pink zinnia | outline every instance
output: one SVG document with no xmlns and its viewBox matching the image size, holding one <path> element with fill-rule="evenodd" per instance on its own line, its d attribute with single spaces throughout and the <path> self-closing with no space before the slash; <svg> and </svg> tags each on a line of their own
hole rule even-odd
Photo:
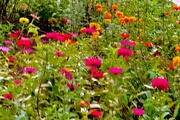
<svg viewBox="0 0 180 120">
<path fill-rule="evenodd" d="M 130 49 L 126 48 L 122 48 L 124 47 L 118 49 L 118 56 L 128 57 L 132 55 L 133 53 Z"/>
<path fill-rule="evenodd" d="M 87 29 L 83 30 L 83 32 L 88 34 L 92 34 L 96 31 L 94 29 L 90 28 L 85 28 Z"/>
<path fill-rule="evenodd" d="M 63 53 L 59 51 L 56 51 L 53 53 L 59 57 L 65 55 Z"/>
<path fill-rule="evenodd" d="M 100 111 L 96 110 L 92 110 L 91 113 L 92 116 L 94 117 L 98 117 L 102 116 L 102 113 Z"/>
<path fill-rule="evenodd" d="M 22 80 L 14 80 L 14 84 L 18 85 L 23 83 L 20 81 Z"/>
<path fill-rule="evenodd" d="M 36 71 L 36 69 L 31 67 L 26 67 L 25 70 L 26 73 L 35 73 Z"/>
<path fill-rule="evenodd" d="M 59 41 L 62 42 L 63 41 L 63 37 L 57 32 L 50 32 L 46 33 L 46 36 L 45 37 L 49 39 L 51 39 L 55 41 Z"/>
<path fill-rule="evenodd" d="M 98 58 L 86 58 L 85 63 L 86 66 L 91 67 L 100 67 L 102 63 L 100 59 Z"/>
<path fill-rule="evenodd" d="M 7 52 L 11 49 L 8 47 L 4 46 L 0 46 L 0 51 L 5 52 Z"/>
<path fill-rule="evenodd" d="M 126 45 L 124 46 L 128 45 L 131 46 L 135 46 L 135 43 L 131 41 L 127 40 L 122 40 L 124 41 L 120 41 L 121 45 Z"/>
<path fill-rule="evenodd" d="M 7 45 L 11 45 L 12 43 L 12 41 L 10 40 L 4 40 L 5 44 Z"/>
<path fill-rule="evenodd" d="M 6 95 L 5 93 L 3 97 L 5 98 L 3 99 L 10 99 L 10 101 L 13 97 L 12 94 L 8 93 Z"/>
<path fill-rule="evenodd" d="M 108 71 L 108 72 L 116 75 L 122 73 L 123 72 L 122 68 L 115 67 L 111 67 Z"/>
<path fill-rule="evenodd" d="M 30 14 L 33 18 L 39 20 L 39 17 L 38 16 L 34 14 Z"/>
<path fill-rule="evenodd" d="M 141 108 L 134 108 L 132 111 L 133 114 L 139 116 L 143 115 L 144 114 L 144 110 Z"/>
<path fill-rule="evenodd" d="M 153 82 L 151 83 L 154 88 L 158 88 L 159 90 L 163 90 L 164 91 L 168 90 L 168 81 L 164 78 L 155 78 L 151 81 Z"/>
</svg>

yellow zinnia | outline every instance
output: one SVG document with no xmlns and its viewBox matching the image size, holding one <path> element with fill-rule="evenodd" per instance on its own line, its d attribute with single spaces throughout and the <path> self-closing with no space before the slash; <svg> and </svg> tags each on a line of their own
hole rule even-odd
<svg viewBox="0 0 180 120">
<path fill-rule="evenodd" d="M 28 24 L 29 23 L 29 19 L 24 17 L 21 17 L 19 20 L 20 23 L 24 24 Z"/>
<path fill-rule="evenodd" d="M 180 56 L 176 56 L 174 57 L 173 58 L 173 64 L 174 66 L 179 65 L 180 65 Z"/>
</svg>

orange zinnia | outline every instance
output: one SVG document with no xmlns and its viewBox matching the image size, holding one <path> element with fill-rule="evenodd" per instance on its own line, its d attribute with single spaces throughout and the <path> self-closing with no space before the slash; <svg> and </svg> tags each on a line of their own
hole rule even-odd
<svg viewBox="0 0 180 120">
<path fill-rule="evenodd" d="M 153 45 L 151 44 L 153 43 L 145 42 L 144 41 L 144 46 L 151 48 L 152 48 Z"/>
<path fill-rule="evenodd" d="M 129 22 L 133 22 L 137 19 L 133 16 L 129 17 Z"/>
<path fill-rule="evenodd" d="M 96 10 L 98 8 L 102 8 L 102 5 L 98 3 L 96 5 Z"/>
<path fill-rule="evenodd" d="M 113 3 L 112 8 L 113 10 L 117 10 L 118 8 L 118 6 L 114 4 Z"/>
<path fill-rule="evenodd" d="M 174 57 L 173 58 L 173 64 L 174 66 L 179 65 L 180 65 L 180 56 L 176 56 Z"/>
<path fill-rule="evenodd" d="M 118 10 L 115 14 L 116 17 L 121 18 L 124 16 L 123 12 L 120 12 Z"/>
<path fill-rule="evenodd" d="M 96 11 L 98 12 L 102 12 L 102 8 L 97 8 Z"/>
<path fill-rule="evenodd" d="M 111 19 L 112 16 L 111 13 L 110 13 L 106 11 L 105 14 L 105 19 Z"/>
<path fill-rule="evenodd" d="M 180 46 L 178 46 L 174 49 L 177 51 L 180 51 Z"/>
</svg>

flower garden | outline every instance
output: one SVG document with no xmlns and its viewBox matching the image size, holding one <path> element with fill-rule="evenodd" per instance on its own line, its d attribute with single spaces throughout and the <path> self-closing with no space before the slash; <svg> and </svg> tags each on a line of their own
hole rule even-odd
<svg viewBox="0 0 180 120">
<path fill-rule="evenodd" d="M 0 3 L 0 62 L 0 119 L 4 120 L 101 120 L 180 120 L 180 12 L 180 0 L 80 0 L 46 0 L 46 2 L 39 0 L 2 0 Z"/>
</svg>

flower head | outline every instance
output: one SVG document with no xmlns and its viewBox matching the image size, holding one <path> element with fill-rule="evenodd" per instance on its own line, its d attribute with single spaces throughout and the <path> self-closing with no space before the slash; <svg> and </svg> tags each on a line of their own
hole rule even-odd
<svg viewBox="0 0 180 120">
<path fill-rule="evenodd" d="M 127 33 L 122 33 L 120 34 L 123 39 L 125 39 L 129 38 L 129 34 Z"/>
<path fill-rule="evenodd" d="M 122 40 L 124 41 L 120 41 L 121 45 L 124 45 L 127 46 L 125 45 L 134 46 L 136 45 L 135 42 L 127 40 Z"/>
<path fill-rule="evenodd" d="M 69 22 L 71 21 L 67 18 L 63 18 L 59 21 L 63 24 L 65 24 Z"/>
<path fill-rule="evenodd" d="M 22 80 L 14 80 L 14 84 L 18 85 L 23 83 L 20 81 Z"/>
<path fill-rule="evenodd" d="M 3 99 L 10 99 L 10 101 L 13 97 L 12 94 L 8 93 L 6 95 L 5 93 L 3 97 L 5 98 Z"/>
<path fill-rule="evenodd" d="M 180 0 L 172 0 L 172 2 L 178 6 L 180 6 Z"/>
<path fill-rule="evenodd" d="M 33 18 L 39 20 L 39 17 L 38 16 L 34 14 L 30 14 Z"/>
<path fill-rule="evenodd" d="M 112 16 L 111 13 L 106 11 L 104 14 L 105 19 L 111 19 Z"/>
<path fill-rule="evenodd" d="M 139 116 L 144 114 L 144 110 L 141 108 L 134 108 L 132 111 L 133 114 Z"/>
<path fill-rule="evenodd" d="M 168 90 L 168 81 L 164 78 L 155 78 L 151 81 L 153 82 L 151 83 L 154 88 L 158 88 L 159 90 L 163 90 L 164 91 Z"/>
<path fill-rule="evenodd" d="M 7 52 L 11 49 L 8 47 L 4 46 L 0 46 L 0 51 L 5 52 Z"/>
<path fill-rule="evenodd" d="M 128 57 L 132 55 L 133 53 L 130 49 L 121 47 L 121 48 L 118 49 L 118 56 Z"/>
<path fill-rule="evenodd" d="M 7 45 L 11 45 L 12 43 L 12 41 L 10 40 L 4 40 L 5 44 Z"/>
<path fill-rule="evenodd" d="M 9 57 L 8 58 L 9 62 L 15 63 L 13 62 L 15 62 L 15 58 L 11 56 Z"/>
<path fill-rule="evenodd" d="M 18 45 L 16 46 L 23 47 L 30 47 L 31 45 L 30 40 L 25 39 L 22 39 L 18 40 L 16 44 Z"/>
<path fill-rule="evenodd" d="M 19 20 L 20 23 L 23 24 L 28 24 L 29 23 L 29 19 L 24 17 L 21 17 Z"/>
<path fill-rule="evenodd" d="M 117 75 L 118 74 L 122 73 L 123 72 L 122 68 L 115 67 L 111 67 L 108 71 L 109 73 Z"/>
<path fill-rule="evenodd" d="M 53 53 L 59 57 L 65 55 L 63 53 L 59 51 L 56 51 Z"/>
<path fill-rule="evenodd" d="M 180 65 L 180 56 L 176 56 L 172 58 L 174 59 L 172 61 L 174 66 L 176 66 Z"/>
<path fill-rule="evenodd" d="M 63 41 L 63 37 L 57 32 L 50 32 L 46 33 L 46 38 L 51 39 L 55 41 L 59 41 L 62 42 Z"/>
<path fill-rule="evenodd" d="M 25 70 L 26 73 L 35 73 L 36 71 L 36 69 L 31 67 L 26 67 Z"/>
<path fill-rule="evenodd" d="M 118 8 L 118 6 L 114 4 L 113 3 L 112 8 L 113 10 L 117 10 Z"/>
<path fill-rule="evenodd" d="M 74 85 L 70 83 L 67 83 L 67 87 L 72 91 L 74 90 Z"/>
<path fill-rule="evenodd" d="M 100 59 L 95 57 L 89 57 L 91 58 L 86 58 L 85 63 L 86 66 L 91 67 L 100 67 L 102 63 Z"/>
<path fill-rule="evenodd" d="M 89 103 L 88 101 L 80 101 L 78 104 L 79 107 L 87 106 Z"/>
<path fill-rule="evenodd" d="M 95 117 L 99 117 L 103 115 L 102 114 L 100 111 L 96 110 L 92 110 L 91 112 L 91 116 Z"/>
<path fill-rule="evenodd" d="M 119 18 L 123 18 L 124 15 L 123 12 L 121 12 L 117 11 L 115 14 L 115 16 Z"/>
</svg>

